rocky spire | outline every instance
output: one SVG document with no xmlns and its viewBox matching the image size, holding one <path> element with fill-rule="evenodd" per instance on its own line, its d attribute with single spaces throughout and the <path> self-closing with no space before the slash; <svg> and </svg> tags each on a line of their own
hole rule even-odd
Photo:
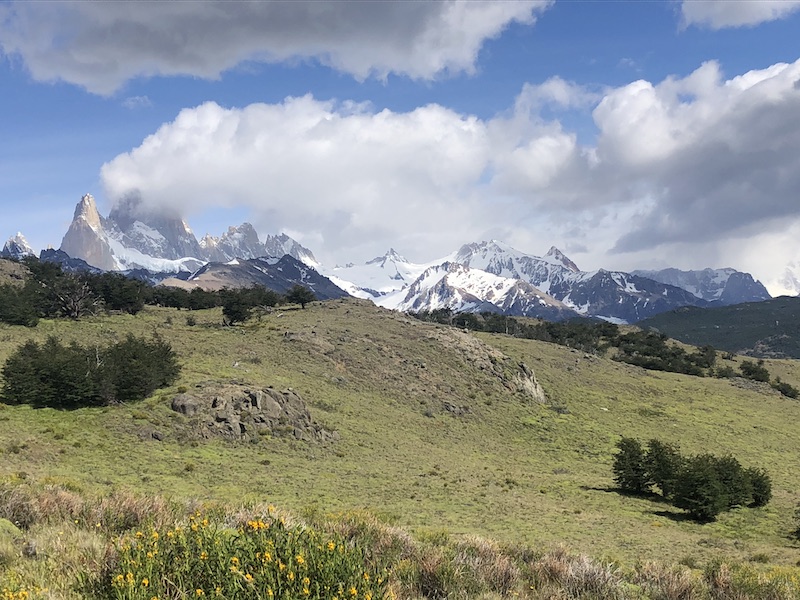
<svg viewBox="0 0 800 600">
<path fill-rule="evenodd" d="M 60 249 L 73 258 L 80 258 L 95 267 L 105 270 L 113 270 L 117 268 L 104 226 L 92 195 L 86 194 L 81 198 L 76 207 L 73 220 L 62 241 Z"/>
</svg>

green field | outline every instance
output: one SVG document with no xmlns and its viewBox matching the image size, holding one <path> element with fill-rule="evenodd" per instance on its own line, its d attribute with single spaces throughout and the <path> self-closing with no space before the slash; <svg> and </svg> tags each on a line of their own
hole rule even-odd
<svg viewBox="0 0 800 600">
<path fill-rule="evenodd" d="M 800 459 L 795 424 L 800 421 L 800 404 L 764 386 L 644 370 L 550 344 L 489 334 L 474 334 L 426 323 L 353 299 L 282 309 L 244 326 L 223 327 L 220 310 L 193 312 L 197 325 L 186 325 L 187 311 L 147 307 L 140 315 L 105 316 L 76 321 L 43 321 L 34 329 L 0 326 L 0 362 L 23 341 L 55 335 L 64 341 L 105 344 L 131 333 L 146 336 L 158 331 L 175 348 L 184 370 L 176 384 L 139 403 L 67 411 L 0 405 L 0 474 L 6 481 L 52 483 L 88 496 L 121 492 L 236 504 L 268 502 L 306 518 L 362 509 L 417 536 L 478 534 L 501 542 L 545 550 L 564 543 L 573 551 L 630 565 L 645 559 L 702 566 L 717 558 L 794 566 L 800 556 L 787 534 L 796 527 L 793 513 L 799 499 Z M 667 504 L 615 493 L 610 469 L 616 442 L 622 435 L 680 443 L 682 453 L 734 454 L 744 466 L 765 466 L 772 477 L 774 498 L 766 508 L 727 511 L 714 523 L 698 526 Z M 316 421 L 339 432 L 340 440 L 327 445 L 261 436 L 252 443 L 199 438 L 183 416 L 169 409 L 172 397 L 181 390 L 189 393 L 210 382 L 238 382 L 260 387 L 293 388 L 306 400 Z M 521 361 L 534 371 L 548 399 L 539 404 L 514 385 Z M 800 365 L 793 361 L 766 361 L 771 373 L 797 385 L 800 381 Z M 452 416 L 443 402 L 470 409 L 466 415 Z"/>
</svg>

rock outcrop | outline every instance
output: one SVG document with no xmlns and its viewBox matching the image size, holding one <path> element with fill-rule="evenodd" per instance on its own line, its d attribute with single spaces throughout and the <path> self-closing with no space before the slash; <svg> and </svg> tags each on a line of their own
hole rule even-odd
<svg viewBox="0 0 800 600">
<path fill-rule="evenodd" d="M 177 394 L 172 400 L 170 408 L 186 417 L 200 437 L 222 437 L 239 440 L 255 439 L 259 436 L 290 437 L 301 441 L 324 443 L 336 441 L 339 437 L 338 432 L 327 430 L 314 421 L 302 397 L 290 388 L 279 391 L 271 387 L 259 389 L 236 384 L 196 388 L 194 392 Z"/>
</svg>

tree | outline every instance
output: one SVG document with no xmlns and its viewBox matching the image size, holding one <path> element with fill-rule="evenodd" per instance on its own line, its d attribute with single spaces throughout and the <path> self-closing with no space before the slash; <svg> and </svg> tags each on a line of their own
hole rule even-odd
<svg viewBox="0 0 800 600">
<path fill-rule="evenodd" d="M 687 458 L 676 482 L 673 498 L 675 506 L 684 509 L 696 520 L 702 522 L 707 522 L 715 520 L 717 515 L 729 507 L 728 494 L 719 477 L 717 465 L 717 458 L 709 454 L 705 454 Z"/>
<path fill-rule="evenodd" d="M 680 454 L 678 446 L 655 439 L 651 439 L 648 444 L 648 449 L 645 458 L 645 465 L 652 482 L 659 487 L 664 498 L 670 498 L 673 491 L 683 463 L 683 458 Z"/>
<path fill-rule="evenodd" d="M 316 296 L 311 290 L 304 286 L 296 284 L 286 293 L 286 300 L 291 303 L 300 304 L 303 310 L 307 304 L 316 300 Z"/>
<path fill-rule="evenodd" d="M 764 365 L 764 361 L 760 359 L 757 363 L 751 361 L 745 360 L 741 363 L 739 368 L 743 377 L 756 381 L 765 382 L 769 382 L 770 378 L 770 374 Z"/>
<path fill-rule="evenodd" d="M 751 507 L 757 507 L 765 506 L 770 501 L 772 496 L 771 485 L 771 479 L 765 469 L 751 467 L 745 470 L 751 482 L 752 498 Z"/>
<path fill-rule="evenodd" d="M 224 300 L 222 312 L 226 323 L 231 325 L 248 320 L 251 316 L 252 307 L 244 300 L 240 294 L 231 294 Z"/>
<path fill-rule="evenodd" d="M 180 367 L 175 354 L 170 345 L 157 335 L 150 341 L 129 334 L 124 340 L 113 345 L 101 353 L 101 359 L 98 368 L 98 383 L 105 401 L 128 402 L 145 398 L 157 389 L 172 384 L 180 373 Z"/>
<path fill-rule="evenodd" d="M 649 490 L 650 484 L 650 479 L 645 462 L 645 454 L 639 441 L 633 438 L 623 437 L 616 445 L 619 451 L 615 456 L 613 465 L 614 479 L 619 488 L 628 492 L 641 494 Z"/>
</svg>

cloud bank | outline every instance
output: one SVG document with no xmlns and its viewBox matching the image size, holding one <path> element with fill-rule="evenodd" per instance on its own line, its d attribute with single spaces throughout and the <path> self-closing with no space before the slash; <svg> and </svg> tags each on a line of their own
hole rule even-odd
<svg viewBox="0 0 800 600">
<path fill-rule="evenodd" d="M 533 252 L 551 241 L 600 254 L 614 251 L 622 264 L 630 256 L 639 261 L 669 252 L 670 260 L 697 261 L 698 249 L 724 245 L 732 260 L 749 257 L 764 233 L 781 234 L 800 220 L 800 60 L 726 79 L 715 62 L 705 63 L 689 76 L 654 83 L 641 80 L 597 94 L 558 79 L 524 87 L 509 111 L 485 120 L 433 104 L 405 113 L 306 97 L 288 98 L 280 104 L 253 104 L 243 108 L 224 108 L 212 103 L 184 110 L 136 148 L 113 159 L 101 169 L 107 196 L 113 200 L 137 189 L 152 206 L 172 206 L 186 214 L 219 205 L 251 207 L 263 231 L 280 229 L 304 232 L 328 251 L 344 258 L 391 243 L 430 256 L 466 241 L 494 234 Z M 585 146 L 555 118 L 542 118 L 544 105 L 549 116 L 555 111 L 590 111 L 597 131 L 595 143 Z M 800 252 L 796 241 L 781 260 L 778 247 L 767 250 L 780 265 Z M 703 261 L 715 258 L 703 250 Z"/>
<path fill-rule="evenodd" d="M 537 14 L 548 7 L 553 0 L 517 0 L 509 3 L 490 0 L 447 0 L 432 2 L 291 2 L 281 1 L 233 2 L 218 0 L 199 2 L 92 2 L 69 0 L 52 3 L 20 0 L 0 5 L 0 48 L 5 55 L 20 57 L 37 81 L 66 81 L 107 96 L 121 87 L 127 80 L 137 77 L 184 75 L 213 79 L 244 61 L 273 63 L 294 60 L 312 60 L 362 79 L 396 74 L 418 79 L 431 79 L 443 74 L 473 71 L 479 50 L 485 41 L 498 35 L 512 22 L 532 24 Z"/>
<path fill-rule="evenodd" d="M 706 26 L 712 29 L 719 29 L 731 27 L 752 26 L 765 22 L 781 19 L 800 9 L 800 0 L 683 0 L 681 10 L 684 23 L 688 25 L 692 24 Z"/>
</svg>

